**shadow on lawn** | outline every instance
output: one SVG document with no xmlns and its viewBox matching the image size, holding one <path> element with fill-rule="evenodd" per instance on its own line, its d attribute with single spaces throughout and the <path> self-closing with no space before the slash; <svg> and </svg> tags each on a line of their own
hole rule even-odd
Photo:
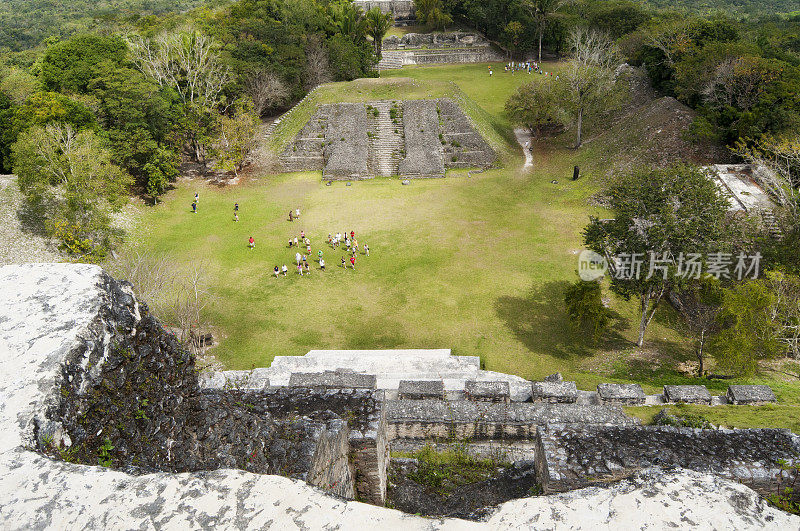
<svg viewBox="0 0 800 531">
<path fill-rule="evenodd" d="M 534 286 L 525 297 L 500 296 L 495 303 L 495 308 L 498 315 L 521 343 L 530 351 L 549 354 L 559 358 L 566 358 L 574 356 L 592 356 L 596 351 L 631 346 L 619 333 L 629 327 L 629 322 L 616 312 L 612 312 L 612 326 L 598 341 L 594 341 L 589 333 L 572 323 L 566 312 L 564 302 L 564 291 L 571 283 L 564 281 L 546 283 L 540 286 Z"/>
</svg>

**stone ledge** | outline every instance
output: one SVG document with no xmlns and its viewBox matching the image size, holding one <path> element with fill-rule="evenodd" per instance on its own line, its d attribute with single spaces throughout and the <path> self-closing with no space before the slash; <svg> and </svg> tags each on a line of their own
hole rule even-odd
<svg viewBox="0 0 800 531">
<path fill-rule="evenodd" d="M 763 385 L 732 385 L 728 387 L 727 396 L 729 402 L 736 405 L 742 405 L 746 404 L 751 405 L 770 403 L 776 402 L 775 395 L 769 386 Z"/>
<path fill-rule="evenodd" d="M 599 397 L 601 403 L 606 404 L 633 405 L 642 405 L 645 401 L 645 394 L 639 384 L 622 384 L 602 383 L 597 385 L 597 390 Z"/>
<path fill-rule="evenodd" d="M 712 397 L 706 387 L 701 385 L 664 385 L 664 398 L 666 403 L 689 403 L 710 405 L 712 401 Z"/>
</svg>

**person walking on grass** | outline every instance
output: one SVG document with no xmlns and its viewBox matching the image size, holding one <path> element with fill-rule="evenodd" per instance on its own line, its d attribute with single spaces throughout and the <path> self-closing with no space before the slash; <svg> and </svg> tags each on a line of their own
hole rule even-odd
<svg viewBox="0 0 800 531">
<path fill-rule="evenodd" d="M 234 212 L 238 212 L 239 210 L 239 206 L 237 201 L 234 206 Z"/>
<path fill-rule="evenodd" d="M 288 268 L 286 264 L 283 264 L 281 270 L 283 276 L 286 276 L 288 272 Z"/>
<path fill-rule="evenodd" d="M 248 242 L 248 246 L 250 250 L 254 249 L 255 244 L 254 242 L 254 238 L 251 236 L 250 235 Z"/>
<path fill-rule="evenodd" d="M 369 256 L 369 248 L 367 244 L 365 242 L 364 247 L 364 252 L 366 256 Z"/>
<path fill-rule="evenodd" d="M 276 279 L 279 277 L 280 267 L 276 265 L 274 268 L 274 272 Z"/>
<path fill-rule="evenodd" d="M 234 222 L 238 222 L 239 220 L 238 213 L 235 212 L 234 215 Z"/>
<path fill-rule="evenodd" d="M 290 249 L 293 245 L 293 240 L 290 238 L 289 238 L 288 242 L 288 246 Z"/>
<path fill-rule="evenodd" d="M 351 230 L 350 235 L 351 240 L 355 238 L 355 234 L 354 231 Z"/>
<path fill-rule="evenodd" d="M 317 254 L 318 254 L 318 261 L 321 261 L 323 256 L 323 251 L 320 249 Z"/>
<path fill-rule="evenodd" d="M 197 203 L 196 201 L 192 203 L 192 213 L 197 213 Z"/>
<path fill-rule="evenodd" d="M 294 245 L 297 246 L 298 246 L 298 239 L 296 236 L 294 239 Z"/>
<path fill-rule="evenodd" d="M 302 262 L 305 263 L 307 262 L 307 257 L 308 256 L 304 255 L 302 257 Z"/>
<path fill-rule="evenodd" d="M 352 266 L 353 270 L 355 270 L 355 268 L 356 258 L 354 254 L 350 259 L 350 262 Z"/>
<path fill-rule="evenodd" d="M 319 265 L 320 263 L 320 269 L 324 271 L 325 269 L 325 263 L 324 259 L 320 258 Z"/>
<path fill-rule="evenodd" d="M 291 210 L 289 212 L 289 221 L 292 222 L 293 220 L 293 214 Z"/>
<path fill-rule="evenodd" d="M 329 233 L 328 238 L 328 244 L 331 245 L 332 245 L 333 240 L 332 237 L 331 233 Z"/>
<path fill-rule="evenodd" d="M 299 218 L 300 216 L 300 209 L 298 208 L 296 208 L 295 213 L 295 218 Z"/>
<path fill-rule="evenodd" d="M 341 266 L 346 269 L 346 263 L 345 258 L 343 255 L 341 258 Z"/>
<path fill-rule="evenodd" d="M 301 264 L 299 262 L 297 266 L 298 273 L 301 277 L 303 274 L 303 269 Z"/>
<path fill-rule="evenodd" d="M 311 269 L 310 271 L 310 266 L 307 261 L 306 263 L 305 261 L 304 265 L 305 273 L 308 275 L 310 275 Z"/>
<path fill-rule="evenodd" d="M 301 230 L 300 237 L 303 240 L 305 240 L 305 234 L 304 230 Z"/>
<path fill-rule="evenodd" d="M 295 259 L 296 259 L 296 263 L 299 264 L 301 261 L 301 254 L 298 252 L 296 252 Z"/>
<path fill-rule="evenodd" d="M 307 244 L 306 247 L 306 252 L 309 256 L 311 253 L 311 248 L 310 244 Z"/>
<path fill-rule="evenodd" d="M 199 202 L 199 193 L 195 193 L 195 197 L 194 200 L 196 203 Z"/>
</svg>

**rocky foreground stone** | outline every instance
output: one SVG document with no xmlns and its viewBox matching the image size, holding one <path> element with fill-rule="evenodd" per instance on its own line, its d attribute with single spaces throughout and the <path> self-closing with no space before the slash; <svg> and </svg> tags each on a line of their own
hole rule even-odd
<svg viewBox="0 0 800 531">
<path fill-rule="evenodd" d="M 54 528 L 150 529 L 233 528 L 442 529 L 497 528 L 518 529 L 660 528 L 735 529 L 800 529 L 800 518 L 776 510 L 746 486 L 709 475 L 683 470 L 648 469 L 606 488 L 593 487 L 559 495 L 524 498 L 503 504 L 482 522 L 424 519 L 392 510 L 338 498 L 299 480 L 229 468 L 185 473 L 152 473 L 135 475 L 101 466 L 73 464 L 45 455 L 43 446 L 51 446 L 67 453 L 74 442 L 65 428 L 71 419 L 60 418 L 64 389 L 82 389 L 68 378 L 79 375 L 91 384 L 92 375 L 100 375 L 116 350 L 110 339 L 123 332 L 137 338 L 144 325 L 148 333 L 159 333 L 160 327 L 147 320 L 146 308 L 135 299 L 129 286 L 114 281 L 97 266 L 73 264 L 34 264 L 0 267 L 0 526 L 4 529 Z M 173 339 L 156 337 L 146 345 L 171 346 Z M 175 448 L 157 448 L 171 456 Z M 81 372 L 65 364 L 78 362 Z"/>
</svg>

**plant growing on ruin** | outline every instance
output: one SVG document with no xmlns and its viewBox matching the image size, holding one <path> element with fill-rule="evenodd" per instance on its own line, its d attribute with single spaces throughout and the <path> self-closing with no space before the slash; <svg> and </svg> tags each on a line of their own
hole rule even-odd
<svg viewBox="0 0 800 531">
<path fill-rule="evenodd" d="M 113 464 L 113 458 L 110 453 L 115 447 L 113 445 L 110 439 L 106 437 L 103 443 L 98 450 L 98 465 L 105 467 L 111 467 Z"/>
<path fill-rule="evenodd" d="M 800 484 L 800 462 L 792 463 L 786 460 L 779 460 L 778 463 L 781 468 L 780 480 L 780 492 L 770 494 L 767 498 L 770 503 L 783 510 L 791 513 L 800 515 L 800 498 L 797 493 L 797 489 Z"/>
</svg>

